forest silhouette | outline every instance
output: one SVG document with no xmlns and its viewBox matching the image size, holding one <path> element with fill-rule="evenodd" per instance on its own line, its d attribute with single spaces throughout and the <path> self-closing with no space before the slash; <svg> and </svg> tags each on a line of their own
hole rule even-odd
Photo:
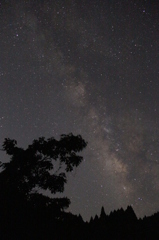
<svg viewBox="0 0 159 240">
<path fill-rule="evenodd" d="M 1 162 L 0 183 L 0 239 L 5 240 L 15 239 L 17 240 L 22 239 L 26 240 L 33 239 L 71 239 L 69 240 L 87 239 L 159 239 L 159 212 L 153 215 L 142 219 L 138 219 L 132 207 L 128 206 L 126 210 L 121 209 L 115 210 L 108 215 L 105 212 L 104 207 L 101 208 L 100 216 L 91 217 L 90 221 L 86 222 L 82 219 L 81 215 L 74 215 L 64 210 L 70 206 L 70 201 L 67 197 L 59 198 L 52 197 L 58 192 L 63 192 L 65 184 L 67 183 L 67 173 L 71 172 L 74 168 L 79 166 L 84 158 L 78 154 L 87 146 L 87 142 L 79 135 L 67 134 L 69 135 L 62 135 L 59 140 L 52 138 L 46 139 L 42 137 L 34 141 L 25 149 L 17 147 L 17 141 L 7 138 L 3 141 L 2 150 L 11 157 L 9 162 Z M 46 189 L 50 192 L 49 196 L 45 195 Z"/>
</svg>

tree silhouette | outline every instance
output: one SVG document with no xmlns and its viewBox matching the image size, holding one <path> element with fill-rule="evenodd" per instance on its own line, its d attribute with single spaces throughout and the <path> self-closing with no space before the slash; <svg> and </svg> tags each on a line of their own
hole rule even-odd
<svg viewBox="0 0 159 240">
<path fill-rule="evenodd" d="M 100 219 L 104 221 L 105 220 L 106 220 L 107 215 L 106 214 L 103 206 L 102 206 L 100 215 Z"/>
<path fill-rule="evenodd" d="M 17 147 L 17 141 L 7 138 L 4 141 L 2 146 L 4 151 L 10 156 L 10 161 L 1 163 L 2 170 L 0 174 L 0 189 L 1 195 L 0 200 L 2 205 L 7 202 L 11 202 L 13 207 L 14 205 L 24 202 L 32 203 L 35 207 L 50 207 L 60 211 L 68 207 L 71 201 L 67 198 L 54 198 L 46 196 L 42 194 L 41 190 L 49 190 L 51 194 L 64 191 L 64 186 L 67 181 L 66 173 L 70 172 L 82 162 L 83 157 L 77 154 L 85 148 L 87 144 L 83 138 L 79 135 L 75 136 L 72 133 L 67 135 L 62 135 L 59 141 L 52 137 L 47 140 L 43 137 L 33 141 L 31 145 L 29 145 L 27 149 Z"/>
</svg>

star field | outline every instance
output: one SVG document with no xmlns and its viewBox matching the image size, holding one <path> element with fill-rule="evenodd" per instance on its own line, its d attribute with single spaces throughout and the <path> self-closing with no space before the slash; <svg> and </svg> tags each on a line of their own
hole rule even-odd
<svg viewBox="0 0 159 240">
<path fill-rule="evenodd" d="M 26 147 L 32 140 L 41 136 L 49 137 L 53 136 L 58 138 L 60 134 L 72 133 L 81 135 L 88 143 L 87 149 L 83 153 L 84 161 L 75 171 L 68 176 L 68 181 L 64 194 L 71 199 L 70 212 L 81 215 L 86 220 L 98 213 L 103 205 L 107 213 L 118 208 L 132 205 L 138 217 L 151 214 L 159 210 L 159 102 L 158 98 L 159 84 L 159 40 L 159 22 L 158 9 L 159 5 L 157 1 L 152 2 L 144 0 L 139 2 L 134 0 L 128 1 L 80 1 L 76 0 L 60 1 L 24 1 L 13 4 L 5 0 L 0 2 L 0 107 L 0 136 L 1 144 L 6 137 L 15 138 L 18 142 L 19 146 Z M 1 152 L 1 159 L 5 157 Z"/>
</svg>

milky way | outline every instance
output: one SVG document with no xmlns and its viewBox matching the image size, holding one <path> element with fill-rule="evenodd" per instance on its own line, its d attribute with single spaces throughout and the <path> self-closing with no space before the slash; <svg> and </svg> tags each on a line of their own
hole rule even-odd
<svg viewBox="0 0 159 240">
<path fill-rule="evenodd" d="M 20 146 L 26 147 L 32 140 L 41 136 L 49 137 L 53 136 L 58 138 L 60 134 L 67 133 L 80 134 L 88 143 L 87 149 L 83 152 L 84 160 L 80 167 L 68 176 L 68 183 L 64 192 L 71 200 L 69 211 L 82 215 L 84 219 L 89 219 L 91 215 L 99 214 L 101 207 L 104 206 L 106 213 L 118 208 L 132 205 L 138 217 L 151 214 L 159 210 L 158 202 L 159 182 L 159 115 L 158 111 L 159 107 L 158 95 L 159 87 L 159 73 L 158 69 L 159 61 L 159 26 L 158 5 L 157 1 L 150 2 L 146 1 L 106 1 L 70 1 L 65 2 L 61 1 L 38 1 L 22 1 L 14 5 L 6 1 L 1 1 L 0 8 L 0 101 L 1 105 L 0 114 L 0 123 L 1 143 L 5 137 L 16 138 Z M 1 154 L 1 158 L 7 158 Z"/>
</svg>

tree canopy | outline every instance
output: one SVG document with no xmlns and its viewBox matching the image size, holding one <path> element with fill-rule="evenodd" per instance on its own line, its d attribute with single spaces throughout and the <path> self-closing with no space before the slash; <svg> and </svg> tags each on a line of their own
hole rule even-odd
<svg viewBox="0 0 159 240">
<path fill-rule="evenodd" d="M 67 135 L 63 134 L 59 140 L 52 138 L 45 139 L 44 137 L 40 137 L 39 139 L 35 140 L 25 149 L 17 147 L 17 141 L 12 139 L 6 138 L 5 139 L 2 146 L 2 150 L 6 152 L 10 157 L 10 161 L 1 163 L 2 170 L 0 174 L 0 181 L 1 201 L 3 197 L 5 202 L 7 198 L 11 198 L 11 201 L 15 198 L 23 199 L 28 202 L 39 204 L 49 207 L 49 206 L 57 208 L 61 210 L 68 207 L 71 201 L 67 198 L 54 198 L 46 196 L 42 193 L 42 190 L 49 190 L 53 194 L 64 191 L 64 187 L 67 181 L 66 173 L 70 172 L 82 162 L 83 157 L 78 154 L 81 151 L 87 146 L 87 142 L 79 135 L 75 136 L 72 133 Z"/>
</svg>

